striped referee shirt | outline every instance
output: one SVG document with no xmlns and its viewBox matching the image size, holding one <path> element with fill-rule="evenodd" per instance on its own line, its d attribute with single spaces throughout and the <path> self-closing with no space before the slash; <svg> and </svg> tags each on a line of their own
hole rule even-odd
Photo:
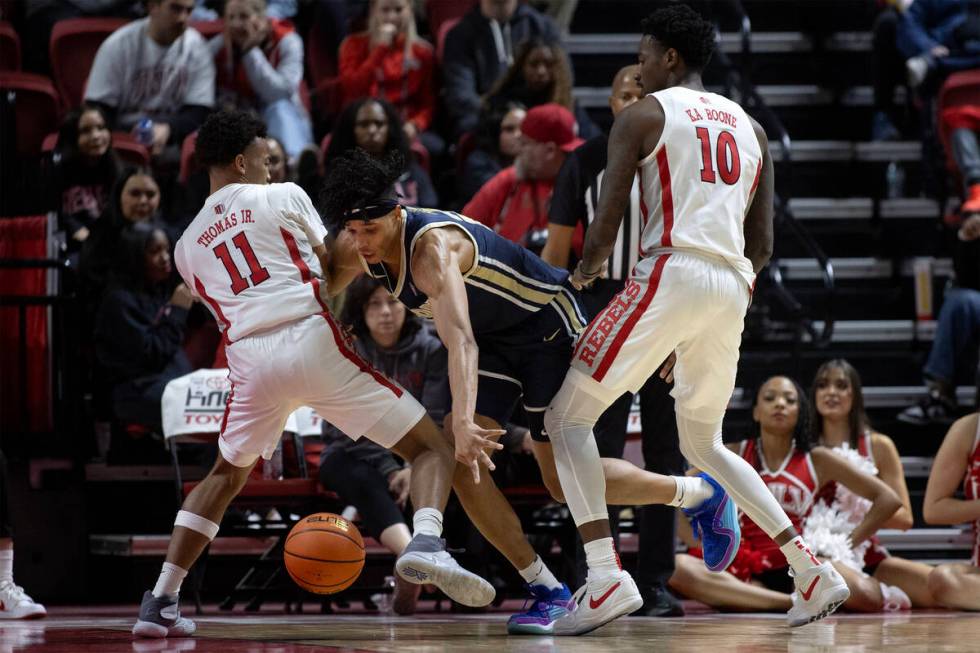
<svg viewBox="0 0 980 653">
<path fill-rule="evenodd" d="M 600 135 L 589 140 L 569 154 L 560 171 L 556 180 L 549 212 L 549 222 L 574 228 L 581 222 L 585 230 L 594 221 L 597 211 L 600 189 L 607 161 L 608 136 Z M 631 188 L 628 205 L 618 232 L 616 243 L 608 262 L 608 273 L 611 280 L 625 281 L 640 258 L 641 235 L 645 219 L 640 210 L 640 191 L 638 175 Z"/>
</svg>

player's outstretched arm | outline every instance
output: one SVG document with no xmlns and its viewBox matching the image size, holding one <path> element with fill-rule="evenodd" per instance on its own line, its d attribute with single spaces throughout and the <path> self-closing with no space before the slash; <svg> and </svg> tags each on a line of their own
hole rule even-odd
<svg viewBox="0 0 980 653">
<path fill-rule="evenodd" d="M 751 262 L 755 273 L 759 273 L 769 261 L 773 252 L 773 225 L 774 171 L 768 145 L 768 139 L 763 129 L 758 122 L 750 118 L 761 148 L 763 158 L 759 181 L 744 222 L 745 255 Z"/>
<path fill-rule="evenodd" d="M 334 298 L 340 294 L 364 271 L 356 252 L 356 248 L 352 238 L 344 230 L 337 237 L 327 236 L 322 246 L 314 247 L 314 251 L 320 260 L 324 273 L 326 290 L 329 298 Z"/>
<path fill-rule="evenodd" d="M 453 234 L 435 228 L 422 235 L 414 251 L 411 262 L 412 276 L 417 288 L 429 297 L 437 332 L 448 351 L 448 367 L 452 404 L 452 430 L 454 435 L 456 460 L 467 465 L 472 471 L 475 481 L 479 483 L 479 464 L 484 464 L 491 470 L 495 468 L 485 450 L 503 448 L 489 437 L 502 435 L 504 431 L 482 429 L 474 421 L 478 380 L 478 349 L 469 318 L 468 301 L 461 269 L 459 244 L 453 242 Z"/>
<path fill-rule="evenodd" d="M 603 178 L 596 217 L 587 230 L 582 260 L 578 268 L 583 276 L 596 276 L 611 253 L 622 221 L 639 161 L 655 147 L 663 130 L 664 114 L 659 102 L 653 98 L 646 98 L 624 110 L 616 118 L 609 138 L 606 169 Z"/>
<path fill-rule="evenodd" d="M 902 507 L 901 501 L 896 493 L 882 481 L 876 477 L 858 470 L 849 462 L 829 449 L 819 446 L 812 449 L 811 456 L 820 485 L 833 481 L 838 482 L 854 493 L 871 501 L 872 505 L 861 522 L 855 527 L 851 534 L 852 545 L 856 546 L 876 533 L 895 512 Z"/>
</svg>

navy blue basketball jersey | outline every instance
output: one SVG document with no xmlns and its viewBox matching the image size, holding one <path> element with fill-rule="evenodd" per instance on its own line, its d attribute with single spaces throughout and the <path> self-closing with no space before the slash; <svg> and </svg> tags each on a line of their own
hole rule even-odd
<svg viewBox="0 0 980 653">
<path fill-rule="evenodd" d="M 474 335 L 494 333 L 513 327 L 543 309 L 556 311 L 569 336 L 575 337 L 587 323 L 568 282 L 568 272 L 548 264 L 524 248 L 502 237 L 483 225 L 457 213 L 439 210 L 405 207 L 403 211 L 402 253 L 399 271 L 391 270 L 385 263 L 369 264 L 362 257 L 361 262 L 368 274 L 385 284 L 390 293 L 418 316 L 431 319 L 432 312 L 428 297 L 414 286 L 410 264 L 416 242 L 428 229 L 452 226 L 458 228 L 469 237 L 475 248 L 475 258 L 472 267 L 464 273 L 471 325 Z"/>
</svg>

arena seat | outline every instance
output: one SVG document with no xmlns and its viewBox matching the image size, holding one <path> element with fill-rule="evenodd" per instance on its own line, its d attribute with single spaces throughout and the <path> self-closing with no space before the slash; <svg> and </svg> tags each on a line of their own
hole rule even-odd
<svg viewBox="0 0 980 653">
<path fill-rule="evenodd" d="M 76 18 L 57 22 L 52 32 L 49 44 L 50 59 L 53 78 L 61 96 L 65 109 L 73 109 L 81 104 L 85 85 L 97 52 L 103 41 L 114 31 L 128 22 L 125 18 Z"/>
<path fill-rule="evenodd" d="M 20 39 L 17 33 L 9 22 L 4 21 L 0 21 L 0 70 L 20 71 L 21 67 L 21 48 Z"/>
<path fill-rule="evenodd" d="M 939 116 L 939 135 L 946 155 L 947 167 L 954 172 L 957 168 L 949 146 L 949 140 L 952 130 L 943 118 L 944 114 L 949 110 L 961 107 L 980 107 L 980 70 L 968 70 L 952 74 L 944 83 L 939 93 L 937 107 L 937 116 Z"/>
<path fill-rule="evenodd" d="M 224 23 L 222 19 L 215 19 L 217 20 L 199 21 L 192 21 L 189 26 L 199 32 L 205 39 L 209 40 L 215 36 L 223 32 L 224 28 Z"/>
<path fill-rule="evenodd" d="M 27 157 L 36 157 L 40 152 L 45 136 L 57 128 L 60 112 L 60 104 L 57 91 L 49 78 L 31 73 L 5 71 L 0 73 L 0 91 L 2 95 L 3 111 L 5 116 L 13 116 L 13 122 L 9 126 L 14 136 L 17 154 Z"/>
<path fill-rule="evenodd" d="M 197 136 L 197 132 L 195 131 L 185 137 L 181 147 L 180 164 L 178 179 L 181 184 L 186 184 L 190 176 L 197 168 L 194 156 Z"/>
<path fill-rule="evenodd" d="M 438 42 L 440 35 L 447 31 L 445 24 L 449 22 L 456 23 L 476 4 L 476 0 L 426 0 L 426 12 L 430 33 Z"/>
</svg>

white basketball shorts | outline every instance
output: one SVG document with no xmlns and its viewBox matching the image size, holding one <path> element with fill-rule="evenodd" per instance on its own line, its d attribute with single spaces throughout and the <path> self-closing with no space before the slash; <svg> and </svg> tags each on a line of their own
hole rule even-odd
<svg viewBox="0 0 980 653">
<path fill-rule="evenodd" d="M 373 368 L 360 357 L 341 328 L 327 312 L 305 318 L 268 332 L 243 338 L 227 346 L 227 357 L 232 387 L 226 407 L 219 443 L 221 456 L 233 465 L 244 467 L 251 465 L 261 456 L 268 459 L 275 449 L 288 416 L 300 406 L 310 406 L 322 417 L 355 439 L 364 436 L 387 448 L 393 447 L 425 414 L 423 406 L 405 390 Z"/>
</svg>

